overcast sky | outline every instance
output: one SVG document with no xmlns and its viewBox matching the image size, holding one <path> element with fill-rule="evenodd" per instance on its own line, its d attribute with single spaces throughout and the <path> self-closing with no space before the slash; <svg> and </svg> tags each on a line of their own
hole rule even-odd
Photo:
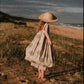
<svg viewBox="0 0 84 84">
<path fill-rule="evenodd" d="M 47 12 L 51 12 L 58 17 L 59 21 L 59 22 L 64 23 L 82 23 L 83 21 L 83 0 L 0 0 L 0 11 L 13 15 L 22 17 L 31 18 L 38 19 L 38 16 L 43 13 Z"/>
</svg>

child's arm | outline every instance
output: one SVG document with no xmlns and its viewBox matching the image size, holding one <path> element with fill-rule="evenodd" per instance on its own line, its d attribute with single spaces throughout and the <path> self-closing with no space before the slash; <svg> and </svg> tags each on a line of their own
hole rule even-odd
<svg viewBox="0 0 84 84">
<path fill-rule="evenodd" d="M 46 24 L 45 29 L 45 35 L 47 39 L 50 44 L 51 46 L 52 44 L 52 43 L 49 36 L 48 31 L 48 24 Z"/>
</svg>

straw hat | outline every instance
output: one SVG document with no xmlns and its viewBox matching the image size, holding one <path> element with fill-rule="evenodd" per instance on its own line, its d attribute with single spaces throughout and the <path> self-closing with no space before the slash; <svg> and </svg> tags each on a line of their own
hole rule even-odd
<svg viewBox="0 0 84 84">
<path fill-rule="evenodd" d="M 52 14 L 53 13 L 47 12 L 45 13 L 40 15 L 39 18 L 41 20 L 47 22 L 54 22 L 58 21 L 57 17 Z"/>
</svg>

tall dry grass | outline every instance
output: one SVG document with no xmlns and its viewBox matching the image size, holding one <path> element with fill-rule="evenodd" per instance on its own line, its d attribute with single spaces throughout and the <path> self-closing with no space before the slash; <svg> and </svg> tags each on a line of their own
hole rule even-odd
<svg viewBox="0 0 84 84">
<path fill-rule="evenodd" d="M 24 60 L 25 54 L 25 50 L 26 48 L 33 39 L 36 33 L 37 25 L 39 24 L 35 23 L 29 23 L 29 26 L 28 27 L 24 25 L 20 25 L 12 23 L 0 23 L 0 59 L 1 59 L 0 61 L 1 63 L 4 58 L 6 58 L 8 59 L 4 62 L 7 63 L 11 66 L 14 66 L 21 63 L 22 61 L 23 63 L 23 67 L 28 65 L 29 66 L 30 66 L 28 62 Z M 56 56 L 57 65 L 59 66 L 59 65 L 65 68 L 66 67 L 68 68 L 66 69 L 73 67 L 78 67 L 81 75 L 83 71 L 82 69 L 83 63 L 83 41 L 81 40 L 68 37 L 65 37 L 67 36 L 57 34 L 53 31 L 54 32 L 50 32 L 51 36 L 51 39 L 54 45 Z M 54 71 L 56 68 L 55 66 Z"/>
</svg>

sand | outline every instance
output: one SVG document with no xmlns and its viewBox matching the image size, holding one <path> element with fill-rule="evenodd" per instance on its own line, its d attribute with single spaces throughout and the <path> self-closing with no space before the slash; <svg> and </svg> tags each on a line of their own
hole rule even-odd
<svg viewBox="0 0 84 84">
<path fill-rule="evenodd" d="M 75 39 L 83 40 L 83 29 L 79 29 L 67 27 L 59 26 L 55 25 L 51 25 L 50 28 L 51 26 L 50 31 L 59 35 L 63 35 L 63 36 Z"/>
</svg>

